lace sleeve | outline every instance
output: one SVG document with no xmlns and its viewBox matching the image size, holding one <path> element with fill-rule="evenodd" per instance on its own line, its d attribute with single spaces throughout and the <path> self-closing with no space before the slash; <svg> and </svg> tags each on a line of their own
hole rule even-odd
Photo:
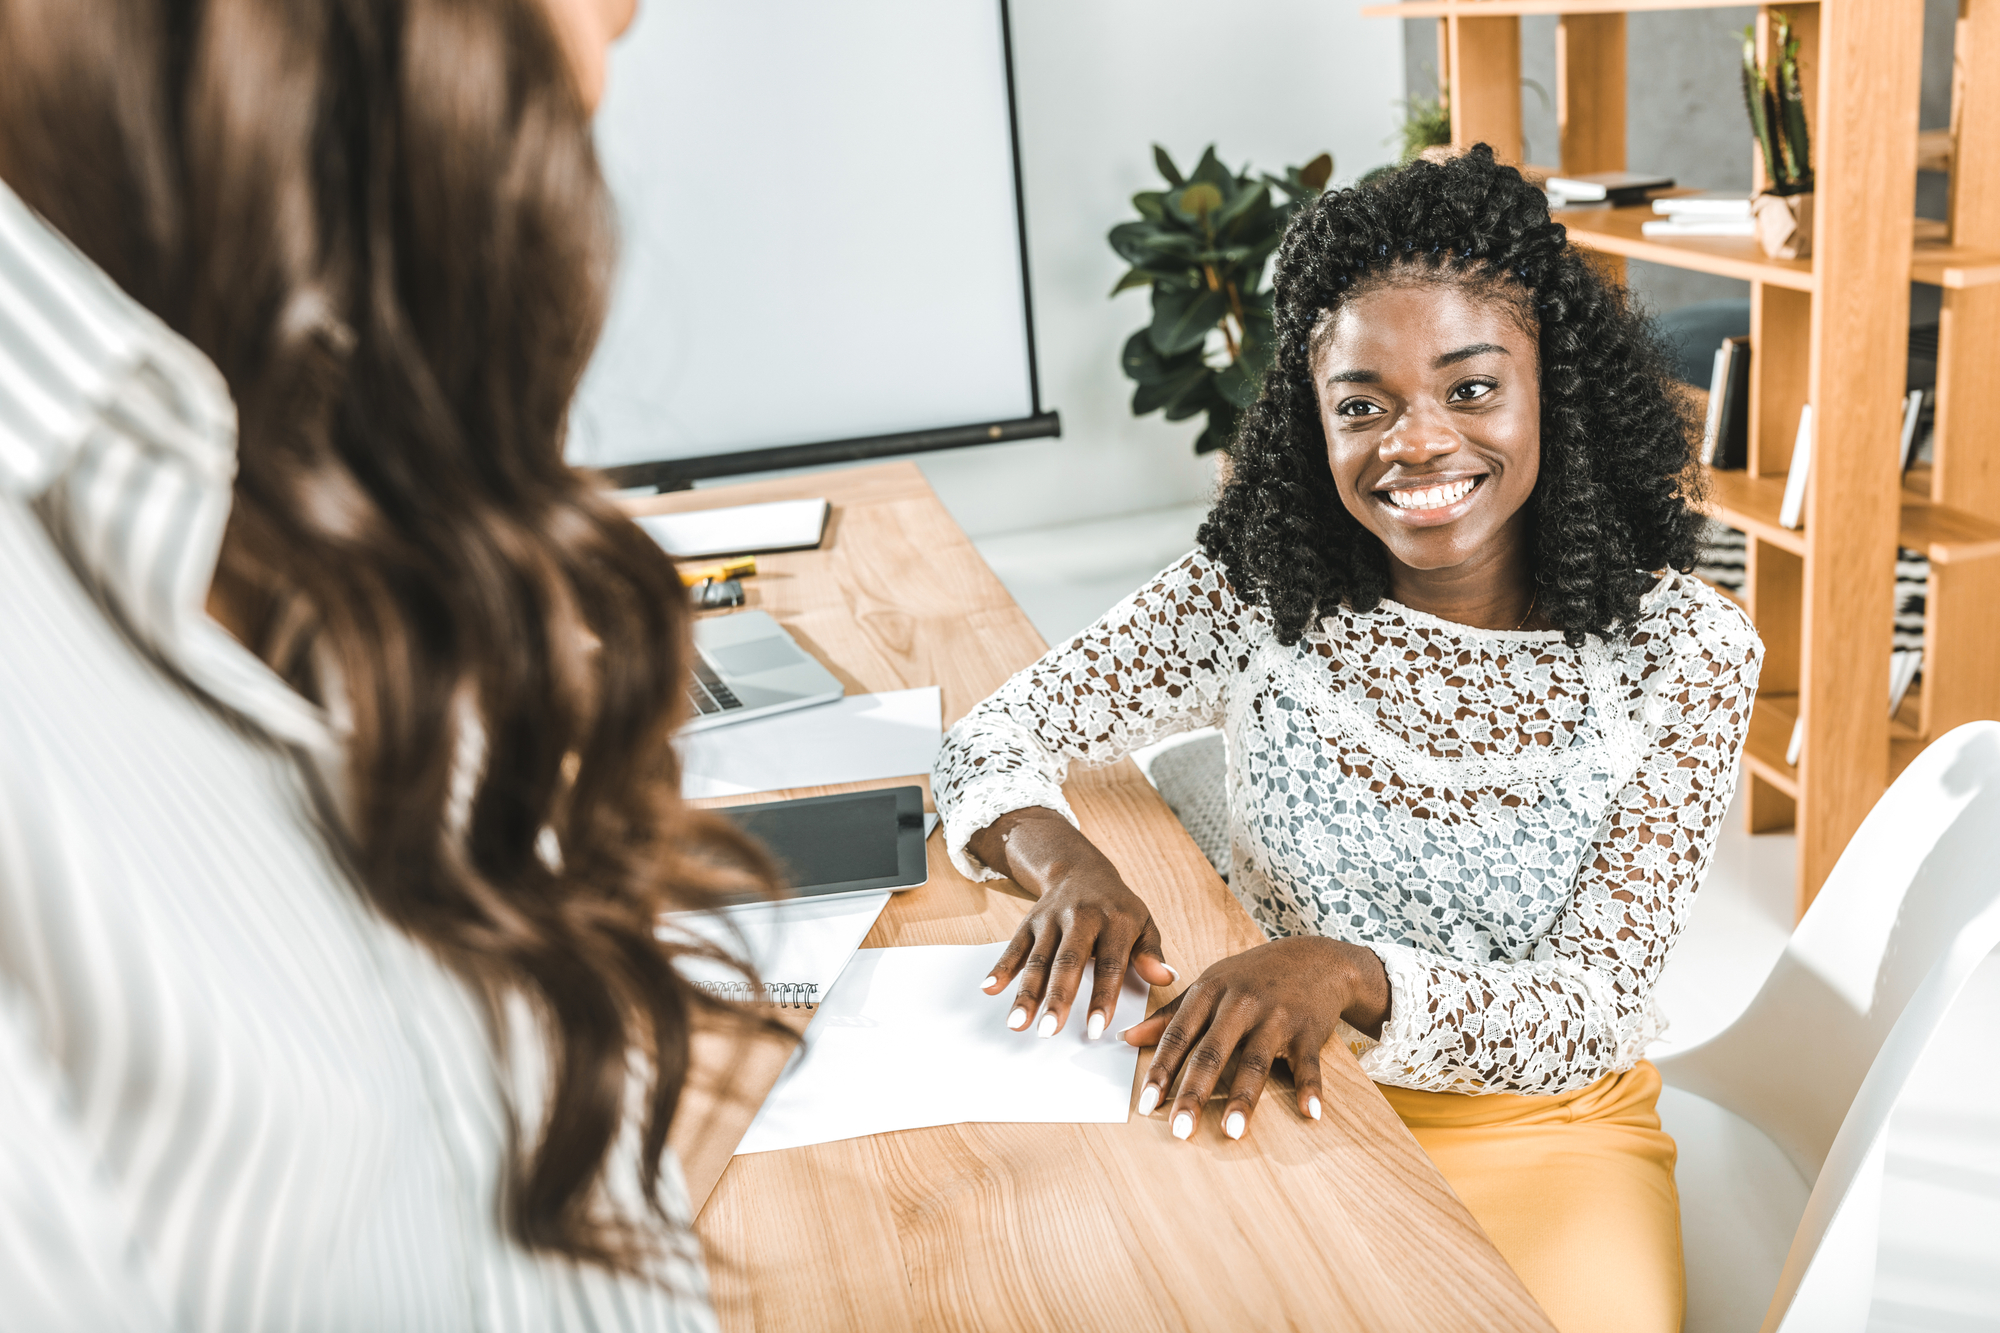
<svg viewBox="0 0 2000 1333">
<path fill-rule="evenodd" d="M 1248 665 L 1242 625 L 1255 611 L 1243 607 L 1209 558 L 1196 552 L 1179 561 L 1084 631 L 1015 675 L 946 734 L 933 774 L 933 790 L 954 865 L 973 880 L 998 878 L 969 854 L 966 840 L 1009 811 L 1041 805 L 1076 821 L 1060 791 L 1071 760 L 1097 765 L 1112 763 L 1131 751 L 1175 733 L 1219 722 L 1227 678 Z"/>
<path fill-rule="evenodd" d="M 1737 763 L 1754 701 L 1763 646 L 1742 613 L 1710 596 L 1697 596 L 1682 624 L 1665 630 L 1671 641 L 1637 692 L 1647 746 L 1635 775 L 1611 803 L 1576 881 L 1570 905 L 1527 962 L 1468 965 L 1405 946 L 1377 946 L 1392 986 L 1391 1014 L 1380 1043 L 1362 1055 L 1363 1069 L 1378 1082 L 1433 1091 L 1550 1094 L 1571 1090 L 1637 1063 L 1658 1030 L 1650 995 L 1705 874 L 1735 782 Z"/>
</svg>

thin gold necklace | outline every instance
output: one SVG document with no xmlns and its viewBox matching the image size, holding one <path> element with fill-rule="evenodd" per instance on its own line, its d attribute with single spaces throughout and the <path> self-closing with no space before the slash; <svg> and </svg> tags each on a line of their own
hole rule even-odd
<svg viewBox="0 0 2000 1333">
<path fill-rule="evenodd" d="M 1514 628 L 1517 633 L 1532 615 L 1538 598 L 1539 592 L 1538 587 L 1531 596 L 1531 600 L 1528 608 L 1521 619 Z"/>
</svg>

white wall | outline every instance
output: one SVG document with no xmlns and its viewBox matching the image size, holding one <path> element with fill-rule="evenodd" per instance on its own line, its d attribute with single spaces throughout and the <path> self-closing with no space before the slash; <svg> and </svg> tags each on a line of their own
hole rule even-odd
<svg viewBox="0 0 2000 1333">
<path fill-rule="evenodd" d="M 1043 405 L 1062 413 L 1065 436 L 922 456 L 919 463 L 959 522 L 975 536 L 1184 504 L 1207 495 L 1211 467 L 1191 453 L 1199 421 L 1172 423 L 1129 415 L 1130 385 L 1117 360 L 1124 340 L 1151 317 L 1145 290 L 1106 297 L 1124 267 L 1104 240 L 1110 227 L 1131 217 L 1130 194 L 1158 186 L 1149 146 L 1158 141 L 1188 170 L 1210 141 L 1229 165 L 1275 172 L 1330 149 L 1339 179 L 1350 179 L 1394 156 L 1386 141 L 1399 123 L 1403 81 L 1402 24 L 1359 16 L 1359 0 L 1013 0 L 1012 16 L 1031 269 Z"/>
</svg>

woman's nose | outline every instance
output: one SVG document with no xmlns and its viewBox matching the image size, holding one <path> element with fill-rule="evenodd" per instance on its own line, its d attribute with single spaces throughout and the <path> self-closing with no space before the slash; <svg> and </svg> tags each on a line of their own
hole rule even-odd
<svg viewBox="0 0 2000 1333">
<path fill-rule="evenodd" d="M 1461 440 L 1444 414 L 1418 406 L 1405 412 L 1383 436 L 1379 454 L 1384 461 L 1419 465 L 1439 456 L 1457 451 L 1461 446 Z"/>
</svg>

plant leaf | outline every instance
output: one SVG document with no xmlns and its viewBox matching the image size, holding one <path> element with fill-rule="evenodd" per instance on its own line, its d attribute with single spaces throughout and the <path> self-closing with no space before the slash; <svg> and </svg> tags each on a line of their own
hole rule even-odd
<svg viewBox="0 0 2000 1333">
<path fill-rule="evenodd" d="M 1165 357 L 1201 348 L 1209 330 L 1219 323 L 1227 311 L 1227 302 L 1222 292 L 1191 285 L 1185 288 L 1168 288 L 1156 284 L 1153 301 L 1154 319 L 1148 331 L 1153 347 Z"/>
<path fill-rule="evenodd" d="M 1185 420 L 1201 412 L 1229 406 L 1215 389 L 1215 372 L 1204 365 L 1200 376 L 1196 378 L 1182 391 L 1165 404 L 1163 416 L 1169 421 Z"/>
<path fill-rule="evenodd" d="M 1154 275 L 1145 269 L 1135 267 L 1128 270 L 1113 287 L 1108 295 L 1114 297 L 1126 290 L 1137 287 L 1152 285 L 1155 280 Z"/>
<path fill-rule="evenodd" d="M 1121 354 L 1122 367 L 1127 377 L 1141 384 L 1160 383 L 1203 363 L 1199 351 L 1184 353 L 1174 357 L 1162 357 L 1151 344 L 1148 329 L 1139 329 L 1127 339 Z"/>
<path fill-rule="evenodd" d="M 1196 223 L 1205 221 L 1222 206 L 1224 198 L 1221 190 L 1213 184 L 1205 181 L 1198 181 L 1169 194 L 1166 201 L 1169 211 L 1180 217 Z"/>
<path fill-rule="evenodd" d="M 1172 415 L 1190 395 L 1203 396 L 1203 387 L 1213 376 L 1213 371 L 1197 359 L 1165 379 L 1150 383 L 1141 383 L 1134 393 L 1130 407 L 1134 415 L 1144 415 L 1162 408 L 1166 408 L 1170 419 L 1181 419 Z M 1199 407 L 1191 407 L 1180 415 L 1191 415 Z"/>
<path fill-rule="evenodd" d="M 1233 174 L 1220 162 L 1215 153 L 1214 145 L 1212 144 L 1205 149 L 1202 157 L 1189 179 L 1195 182 L 1205 182 L 1224 190 L 1228 189 L 1234 182 Z"/>
<path fill-rule="evenodd" d="M 1314 192 L 1323 191 L 1332 175 L 1334 167 L 1334 159 L 1330 153 L 1323 152 L 1296 170 L 1296 174 L 1301 183 Z"/>
<path fill-rule="evenodd" d="M 1265 209 L 1269 208 L 1269 185 L 1263 181 L 1245 181 L 1241 187 L 1214 218 L 1213 222 L 1218 230 L 1228 229 L 1262 205 Z"/>
<path fill-rule="evenodd" d="M 1148 221 L 1135 221 L 1120 224 L 1110 230 L 1107 238 L 1114 251 L 1134 266 L 1156 269 L 1170 269 L 1190 264 L 1201 248 L 1199 237 Z"/>
<path fill-rule="evenodd" d="M 1244 357 L 1240 357 L 1227 367 L 1216 374 L 1216 389 L 1225 400 L 1237 408 L 1247 407 L 1256 400 L 1261 387 L 1262 375 L 1255 372 Z"/>
<path fill-rule="evenodd" d="M 1154 162 L 1157 170 L 1175 189 L 1185 184 L 1185 179 L 1167 152 L 1161 145 L 1153 145 Z"/>
<path fill-rule="evenodd" d="M 1210 409 L 1206 426 L 1195 441 L 1194 450 L 1197 455 L 1228 448 L 1233 439 L 1240 414 L 1232 407 L 1219 405 Z"/>
<path fill-rule="evenodd" d="M 1157 191 L 1143 191 L 1132 195 L 1132 205 L 1147 220 L 1157 223 L 1163 221 L 1165 192 Z"/>
</svg>

